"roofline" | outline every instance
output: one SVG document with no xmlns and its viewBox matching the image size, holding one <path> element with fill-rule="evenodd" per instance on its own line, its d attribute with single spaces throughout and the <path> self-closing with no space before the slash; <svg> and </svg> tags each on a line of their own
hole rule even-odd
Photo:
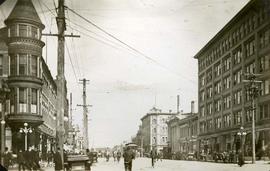
<svg viewBox="0 0 270 171">
<path fill-rule="evenodd" d="M 141 121 L 147 117 L 147 116 L 156 115 L 177 115 L 177 113 L 148 113 L 142 117 L 141 120 Z"/>
<path fill-rule="evenodd" d="M 248 8 L 249 10 L 255 2 L 259 0 L 251 0 L 234 16 L 217 34 L 209 41 L 208 42 L 194 57 L 196 59 L 198 59 L 199 56 L 204 53 L 206 49 L 212 45 L 220 36 L 223 36 L 224 31 L 232 26 L 233 23 L 237 22 L 240 17 L 247 12 Z"/>
</svg>

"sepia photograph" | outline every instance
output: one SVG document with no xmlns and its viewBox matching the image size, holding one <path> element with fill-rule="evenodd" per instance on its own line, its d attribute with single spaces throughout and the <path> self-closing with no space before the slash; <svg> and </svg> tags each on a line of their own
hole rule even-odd
<svg viewBox="0 0 270 171">
<path fill-rule="evenodd" d="M 270 171 L 270 0 L 0 0 L 0 171 L 219 171 Z"/>
</svg>

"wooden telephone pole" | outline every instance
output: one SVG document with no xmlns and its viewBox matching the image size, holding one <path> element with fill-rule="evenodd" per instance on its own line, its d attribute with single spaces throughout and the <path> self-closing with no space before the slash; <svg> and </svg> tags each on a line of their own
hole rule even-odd
<svg viewBox="0 0 270 171">
<path fill-rule="evenodd" d="M 88 111 L 87 107 L 91 107 L 93 105 L 87 105 L 86 102 L 86 86 L 87 82 L 88 82 L 90 81 L 85 79 L 85 78 L 79 81 L 81 81 L 83 85 L 83 105 L 78 105 L 80 104 L 76 105 L 79 106 L 83 107 L 83 128 L 84 142 L 84 146 L 83 144 L 84 149 L 88 149 L 89 147 L 88 126 Z"/>
<path fill-rule="evenodd" d="M 64 129 L 64 113 L 65 109 L 66 93 L 66 81 L 64 73 L 65 55 L 65 37 L 81 37 L 77 35 L 65 35 L 66 26 L 65 17 L 65 0 L 59 0 L 58 3 L 58 8 L 56 20 L 58 29 L 58 34 L 42 34 L 45 36 L 57 36 L 58 38 L 58 48 L 57 69 L 57 82 L 56 80 L 57 88 L 57 116 L 56 120 L 57 124 L 56 131 L 56 140 L 57 147 L 59 147 L 62 158 L 63 160 L 63 154 L 64 134 L 65 130 Z"/>
</svg>

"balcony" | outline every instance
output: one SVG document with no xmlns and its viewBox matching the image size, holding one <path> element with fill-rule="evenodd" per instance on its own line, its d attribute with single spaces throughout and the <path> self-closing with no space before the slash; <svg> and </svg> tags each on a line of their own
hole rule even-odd
<svg viewBox="0 0 270 171">
<path fill-rule="evenodd" d="M 8 81 L 9 85 L 12 86 L 17 86 L 23 84 L 29 84 L 27 85 L 31 84 L 29 85 L 33 84 L 37 85 L 42 86 L 43 82 L 43 80 L 35 76 L 21 75 L 17 75 L 13 76 L 9 76 Z"/>
<path fill-rule="evenodd" d="M 36 127 L 40 125 L 44 122 L 43 119 L 43 117 L 41 115 L 25 113 L 19 113 L 15 114 L 9 114 L 6 116 L 6 120 L 8 125 L 13 128 L 16 128 L 21 126 L 25 123 L 27 123 L 32 127 Z"/>
</svg>

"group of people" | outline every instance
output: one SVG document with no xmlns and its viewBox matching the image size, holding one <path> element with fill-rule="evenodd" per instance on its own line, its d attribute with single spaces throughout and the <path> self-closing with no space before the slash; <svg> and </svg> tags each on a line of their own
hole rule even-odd
<svg viewBox="0 0 270 171">
<path fill-rule="evenodd" d="M 11 153 L 8 148 L 9 147 L 5 147 L 5 150 L 3 154 L 3 167 L 7 169 L 8 170 L 13 164 L 17 163 L 19 171 L 32 170 L 32 171 L 41 170 L 41 164 L 40 166 L 41 157 L 39 151 L 38 152 L 37 148 L 30 148 L 30 149 L 25 151 L 19 150 L 17 154 L 17 157 L 13 157 L 12 151 Z M 55 153 L 53 153 L 52 159 L 53 157 L 54 166 L 56 171 L 59 170 L 63 170 L 62 162 L 62 158 L 60 152 L 60 150 L 59 147 Z"/>
</svg>

